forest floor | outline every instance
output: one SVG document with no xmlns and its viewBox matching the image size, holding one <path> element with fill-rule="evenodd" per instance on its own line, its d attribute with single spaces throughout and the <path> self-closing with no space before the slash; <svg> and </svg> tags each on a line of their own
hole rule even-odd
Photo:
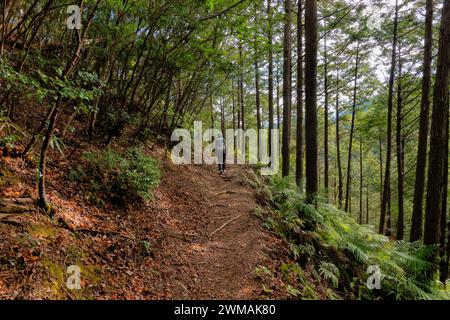
<svg viewBox="0 0 450 320">
<path fill-rule="evenodd" d="M 286 244 L 264 229 L 262 220 L 255 215 L 255 210 L 266 210 L 258 207 L 255 192 L 245 181 L 251 170 L 242 166 L 231 166 L 224 176 L 220 176 L 216 166 L 175 166 L 164 155 L 164 150 L 158 147 L 148 153 L 160 161 L 164 174 L 160 185 L 155 191 L 155 199 L 122 211 L 107 204 L 96 206 L 86 199 L 96 196 L 68 178 L 68 170 L 80 159 L 75 152 L 69 159 L 49 163 L 48 194 L 56 213 L 52 219 L 37 210 L 17 215 L 0 215 L 0 299 L 253 299 L 277 299 L 289 297 L 286 286 L 276 271 L 287 258 Z M 0 177 L 6 182 L 0 190 L 2 199 L 36 199 L 33 165 L 18 159 L 3 158 Z M 67 269 L 71 264 L 81 267 L 81 290 L 69 290 L 66 285 Z"/>
</svg>

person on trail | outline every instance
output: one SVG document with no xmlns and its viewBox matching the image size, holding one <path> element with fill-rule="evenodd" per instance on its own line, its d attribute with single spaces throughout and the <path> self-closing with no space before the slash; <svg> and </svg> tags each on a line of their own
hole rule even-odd
<svg viewBox="0 0 450 320">
<path fill-rule="evenodd" d="M 216 154 L 219 171 L 221 175 L 225 172 L 226 152 L 226 147 L 225 140 L 222 135 L 215 138 L 215 154 Z"/>
</svg>

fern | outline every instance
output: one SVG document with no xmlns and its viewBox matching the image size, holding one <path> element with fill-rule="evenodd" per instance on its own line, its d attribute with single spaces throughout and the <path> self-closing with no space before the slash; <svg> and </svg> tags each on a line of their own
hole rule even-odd
<svg viewBox="0 0 450 320">
<path fill-rule="evenodd" d="M 368 255 L 356 245 L 350 242 L 349 242 L 345 244 L 344 247 L 358 262 L 363 263 L 367 263 L 369 259 Z"/>
<path fill-rule="evenodd" d="M 289 242 L 291 255 L 296 260 L 306 263 L 306 267 L 314 278 L 327 280 L 332 288 L 342 287 L 350 296 L 361 299 L 435 299 L 448 297 L 450 293 L 439 287 L 439 283 L 430 281 L 426 276 L 431 266 L 428 261 L 435 248 L 423 246 L 422 244 L 399 241 L 393 241 L 382 235 L 377 234 L 373 226 L 363 225 L 358 224 L 351 216 L 329 204 L 319 203 L 317 207 L 306 204 L 304 200 L 290 179 L 276 177 L 268 179 L 271 198 L 269 202 L 272 206 L 273 214 L 266 218 L 266 225 L 278 235 Z M 365 276 L 367 267 L 374 264 L 379 267 L 382 273 L 381 284 L 381 289 L 375 291 L 367 289 Z M 346 265 L 340 270 L 337 265 Z M 309 283 L 306 277 L 303 281 Z M 304 287 L 306 283 L 300 283 Z"/>
<path fill-rule="evenodd" d="M 320 275 L 332 285 L 332 287 L 337 288 L 339 283 L 340 272 L 339 270 L 333 263 L 327 262 L 322 261 L 320 265 L 319 272 Z"/>
</svg>

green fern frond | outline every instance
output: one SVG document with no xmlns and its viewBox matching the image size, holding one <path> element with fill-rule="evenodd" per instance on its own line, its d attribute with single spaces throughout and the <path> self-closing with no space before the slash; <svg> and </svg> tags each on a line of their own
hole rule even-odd
<svg viewBox="0 0 450 320">
<path fill-rule="evenodd" d="M 322 261 L 320 265 L 319 272 L 320 275 L 326 280 L 335 288 L 337 288 L 339 283 L 340 272 L 339 270 L 333 263 L 327 262 Z"/>
</svg>

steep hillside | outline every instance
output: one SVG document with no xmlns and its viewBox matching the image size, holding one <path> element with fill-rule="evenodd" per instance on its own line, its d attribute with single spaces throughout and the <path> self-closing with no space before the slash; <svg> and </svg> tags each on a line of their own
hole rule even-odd
<svg viewBox="0 0 450 320">
<path fill-rule="evenodd" d="M 285 243 L 264 229 L 261 222 L 254 214 L 257 209 L 255 193 L 244 181 L 249 172 L 245 167 L 234 167 L 221 177 L 212 166 L 175 166 L 165 158 L 163 149 L 156 147 L 153 151 L 146 149 L 147 154 L 158 160 L 163 176 L 151 199 L 123 207 L 112 204 L 108 197 L 93 193 L 90 184 L 74 180 L 74 169 L 86 168 L 83 160 L 75 155 L 50 168 L 47 193 L 52 205 L 53 218 L 35 207 L 36 197 L 33 169 L 30 163 L 19 158 L 2 157 L 1 202 L 15 203 L 18 199 L 26 202 L 27 212 L 14 209 L 14 214 L 2 213 L 0 219 L 0 297 L 10 299 L 40 299 L 45 298 L 68 299 L 197 299 L 220 298 L 225 299 L 288 298 L 289 293 L 281 280 L 275 279 L 268 284 L 262 283 L 258 271 L 267 268 L 276 270 L 281 262 L 287 260 Z M 67 268 L 74 264 L 81 268 L 82 290 L 68 290 L 66 284 L 68 277 Z"/>
</svg>

